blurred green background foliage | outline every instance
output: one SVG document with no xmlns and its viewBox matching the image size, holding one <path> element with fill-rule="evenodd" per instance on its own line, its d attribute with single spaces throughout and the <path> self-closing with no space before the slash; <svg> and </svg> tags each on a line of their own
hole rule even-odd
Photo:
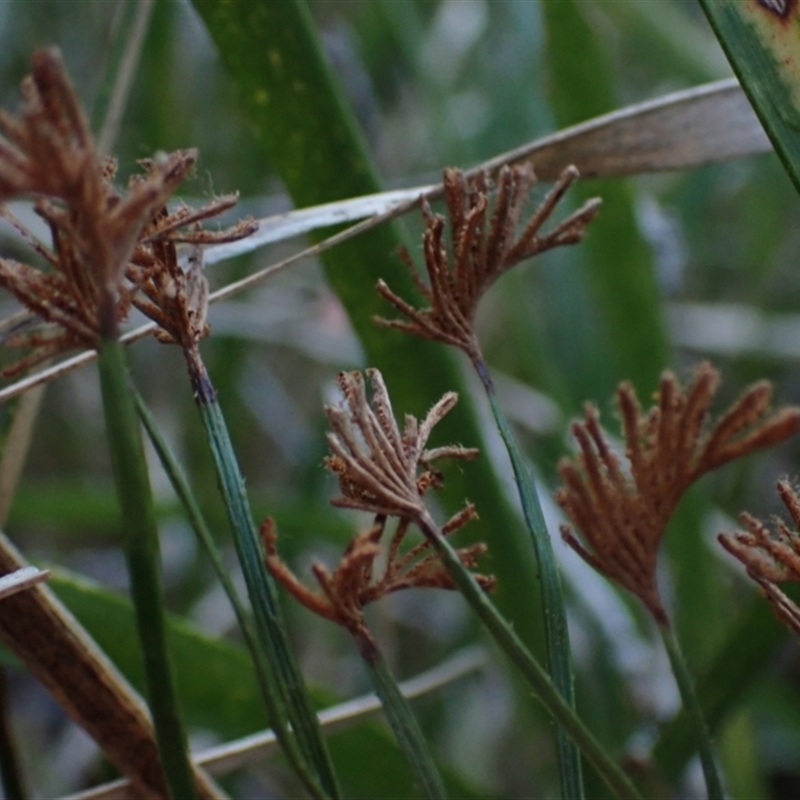
<svg viewBox="0 0 800 800">
<path fill-rule="evenodd" d="M 479 319 L 485 356 L 498 375 L 499 398 L 517 427 L 548 498 L 556 486 L 555 463 L 569 448 L 568 423 L 587 399 L 598 403 L 609 431 L 616 432 L 611 395 L 618 381 L 632 378 L 645 405 L 666 366 L 684 376 L 702 359 L 711 359 L 723 372 L 720 409 L 754 379 L 771 378 L 779 403 L 797 402 L 800 391 L 800 288 L 796 195 L 775 156 L 765 155 L 691 171 L 584 183 L 572 199 L 599 194 L 606 203 L 585 244 L 519 267 L 492 288 Z M 444 165 L 467 167 L 566 125 L 636 102 L 731 74 L 699 7 L 692 3 L 574 0 L 317 0 L 308 4 L 324 53 L 357 120 L 384 188 L 433 182 Z M 328 507 L 335 483 L 320 467 L 325 452 L 323 403 L 332 401 L 337 371 L 365 365 L 365 348 L 320 264 L 305 263 L 211 310 L 212 337 L 202 346 L 227 415 L 257 515 L 277 518 L 284 557 L 307 578 L 312 558 L 332 564 L 362 520 Z M 744 508 L 761 518 L 778 511 L 775 480 L 798 472 L 799 445 L 792 443 L 707 478 L 684 502 L 667 539 L 661 579 L 691 664 L 722 696 L 712 720 L 731 796 L 790 797 L 800 782 L 800 661 L 797 648 L 714 540 Z M 262 217 L 292 207 L 279 175 L 203 22 L 191 3 L 157 0 L 115 152 L 123 178 L 155 151 L 198 146 L 201 166 L 183 189 L 187 201 L 239 190 L 239 213 Z M 95 373 L 91 366 L 50 385 L 6 531 L 31 560 L 58 565 L 124 594 L 125 578 Z M 663 653 L 642 613 L 556 542 L 566 577 L 582 716 L 610 750 L 642 758 L 658 742 L 670 790 L 646 764 L 642 768 L 653 796 L 695 796 L 699 772 L 662 732 L 679 704 Z M 552 730 L 499 662 L 415 706 L 458 796 L 551 797 L 556 790 Z M 162 475 L 153 464 L 171 609 L 209 638 L 176 634 L 175 661 L 195 744 L 219 741 L 263 727 L 248 664 L 237 647 L 234 621 Z M 0 105 L 14 110 L 33 48 L 58 45 L 89 112 L 102 94 L 122 2 L 0 2 Z M 50 797 L 100 779 L 106 772 L 96 753 L 31 682 L 13 668 L 13 720 L 35 795 Z M 136 377 L 197 488 L 223 548 L 231 545 L 179 354 L 149 339 L 130 348 Z M 374 608 L 371 622 L 397 672 L 403 677 L 431 666 L 459 647 L 483 639 L 459 597 L 420 591 Z M 404 767 L 380 725 L 372 724 L 332 739 L 348 797 L 414 796 Z M 369 684 L 347 637 L 300 609 L 287 609 L 306 673 L 331 700 L 367 690 Z M 66 576 L 55 587 L 134 682 L 139 668 L 124 604 Z M 277 759 L 225 783 L 235 796 L 278 796 L 292 792 L 287 771 Z M 301 244 L 292 240 L 208 269 L 214 287 L 294 252 Z M 477 391 L 472 399 L 487 441 L 483 459 L 507 486 L 509 470 Z M 403 386 L 405 411 L 420 415 L 437 399 L 422 380 Z M 456 469 L 485 520 L 499 519 L 479 499 L 489 496 L 467 464 Z M 492 563 L 502 564 L 503 533 L 484 522 L 474 535 L 491 539 Z M 421 375 L 437 346 L 425 344 L 403 368 Z M 416 258 L 420 224 L 412 214 L 401 222 Z M 397 256 L 387 251 L 375 275 L 397 274 Z M 383 370 L 405 352 L 389 338 Z M 372 284 L 351 288 L 372 306 Z M 552 532 L 559 514 L 546 502 Z M 590 797 L 603 796 L 589 776 Z"/>
</svg>

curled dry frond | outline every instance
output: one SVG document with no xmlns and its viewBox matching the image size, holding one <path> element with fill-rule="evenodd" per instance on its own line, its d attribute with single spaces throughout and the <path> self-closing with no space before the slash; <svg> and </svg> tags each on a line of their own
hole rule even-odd
<svg viewBox="0 0 800 800">
<path fill-rule="evenodd" d="M 380 372 L 375 368 L 367 371 L 373 388 L 372 404 L 368 401 L 365 383 L 361 372 L 342 372 L 337 379 L 346 403 L 341 407 L 325 407 L 331 429 L 327 437 L 332 455 L 326 459 L 326 466 L 338 476 L 342 496 L 332 501 L 334 505 L 359 509 L 382 515 L 416 519 L 425 510 L 421 497 L 428 488 L 437 488 L 441 483 L 441 475 L 431 465 L 433 461 L 442 458 L 470 459 L 477 456 L 478 450 L 454 445 L 430 449 L 425 449 L 432 429 L 457 402 L 457 395 L 449 391 L 431 409 L 421 423 L 411 415 L 407 415 L 402 433 L 397 425 L 387 390 Z"/>
<path fill-rule="evenodd" d="M 574 167 L 567 168 L 520 233 L 516 234 L 535 177 L 532 166 L 527 165 L 501 168 L 494 206 L 490 216 L 489 202 L 490 180 L 484 172 L 468 180 L 460 170 L 450 169 L 444 171 L 445 198 L 451 231 L 450 253 L 444 240 L 445 218 L 432 212 L 426 201 L 421 205 L 425 222 L 424 255 L 429 284 L 425 284 L 416 271 L 408 253 L 403 250 L 401 257 L 411 273 L 417 287 L 429 305 L 419 310 L 397 295 L 381 280 L 377 285 L 378 292 L 404 316 L 405 320 L 377 319 L 379 323 L 461 348 L 475 361 L 480 353 L 474 330 L 475 317 L 480 298 L 501 274 L 519 262 L 551 248 L 580 241 L 599 208 L 599 199 L 591 200 L 548 232 L 541 234 L 541 228 L 578 174 Z"/>
<path fill-rule="evenodd" d="M 276 548 L 277 534 L 272 520 L 267 520 L 261 529 L 267 555 L 266 564 L 271 573 L 297 600 L 315 613 L 345 627 L 361 643 L 372 641 L 364 616 L 364 607 L 384 596 L 408 588 L 423 588 L 456 589 L 455 584 L 435 553 L 430 552 L 430 542 L 425 540 L 403 551 L 403 545 L 411 522 L 407 519 L 400 519 L 386 549 L 386 565 L 381 576 L 376 574 L 376 561 L 382 553 L 381 541 L 385 532 L 387 517 L 379 514 L 371 527 L 356 535 L 351 541 L 336 568 L 332 573 L 323 564 L 315 563 L 311 567 L 321 589 L 315 592 L 299 581 L 279 557 Z M 481 543 L 455 550 L 466 568 L 474 569 L 487 547 Z M 469 504 L 443 527 L 444 535 L 452 534 L 477 516 L 473 506 Z M 494 577 L 475 574 L 476 581 L 488 592 L 495 587 Z"/>
<path fill-rule="evenodd" d="M 723 532 L 718 538 L 723 547 L 743 563 L 749 576 L 759 584 L 779 619 L 800 635 L 800 609 L 776 584 L 783 582 L 800 582 L 800 527 L 800 498 L 795 488 L 786 480 L 780 480 L 777 485 L 778 494 L 789 512 L 796 530 L 792 532 L 781 518 L 775 518 L 775 528 L 774 533 L 763 523 L 746 512 L 740 515 L 740 520 L 747 530 L 728 534 Z"/>
<path fill-rule="evenodd" d="M 35 209 L 51 228 L 52 248 L 44 247 L 4 208 L 0 213 L 24 235 L 48 267 L 44 270 L 7 258 L 0 258 L 0 285 L 14 295 L 26 308 L 47 325 L 46 331 L 21 329 L 5 340 L 12 347 L 34 348 L 32 354 L 5 371 L 10 374 L 75 346 L 95 347 L 100 339 L 113 334 L 119 321 L 126 317 L 139 292 L 138 278 L 145 280 L 169 269 L 157 251 L 157 244 L 173 249 L 176 241 L 206 242 L 209 235 L 194 231 L 184 235 L 177 230 L 214 214 L 228 205 L 227 200 L 196 211 L 183 207 L 169 214 L 165 203 L 196 163 L 197 153 L 192 149 L 161 155 L 144 163 L 146 173 L 131 180 L 126 193 L 119 193 L 111 184 L 116 170 L 113 160 L 98 155 L 84 114 L 57 50 L 41 50 L 34 52 L 32 74 L 22 82 L 23 105 L 18 118 L 0 110 L 0 201 L 27 195 L 35 200 Z M 174 273 L 167 295 L 183 280 Z M 250 230 L 234 229 L 237 235 L 247 235 Z M 142 286 L 147 295 L 152 286 Z"/>
<path fill-rule="evenodd" d="M 700 476 L 730 460 L 786 439 L 800 428 L 800 408 L 787 408 L 766 417 L 773 389 L 764 381 L 749 387 L 708 433 L 703 426 L 719 383 L 719 374 L 708 362 L 699 366 L 692 384 L 685 392 L 670 372 L 662 377 L 656 406 L 643 415 L 631 384 L 620 385 L 617 395 L 631 474 L 626 473 L 600 430 L 598 410 L 587 404 L 584 422 L 575 422 L 571 428 L 582 452 L 574 459 L 563 459 L 558 468 L 564 484 L 555 497 L 584 538 L 585 546 L 566 524 L 561 527 L 563 538 L 592 566 L 639 597 L 660 624 L 668 623 L 655 582 L 657 552 L 668 522 L 685 490 Z"/>
</svg>

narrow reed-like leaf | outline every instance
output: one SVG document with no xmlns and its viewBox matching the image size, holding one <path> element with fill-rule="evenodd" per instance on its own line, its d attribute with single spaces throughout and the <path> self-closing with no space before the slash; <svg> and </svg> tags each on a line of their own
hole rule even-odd
<svg viewBox="0 0 800 800">
<path fill-rule="evenodd" d="M 269 721 L 278 740 L 292 766 L 312 796 L 318 798 L 326 796 L 309 772 L 308 766 L 299 752 L 295 740 L 286 727 L 286 711 L 281 697 L 276 694 L 275 679 L 268 660 L 257 641 L 250 616 L 241 601 L 203 516 L 193 492 L 173 453 L 164 439 L 153 416 L 140 394 L 136 391 L 135 398 L 138 413 L 170 482 L 184 509 L 191 527 L 208 556 L 234 611 L 244 640 L 252 659 L 263 700 L 267 709 Z"/>
<path fill-rule="evenodd" d="M 362 648 L 362 657 L 369 670 L 376 692 L 381 700 L 385 714 L 397 741 L 409 764 L 416 784 L 422 797 L 428 800 L 438 800 L 447 796 L 442 780 L 418 723 L 407 701 L 379 650 L 373 644 L 372 648 Z"/>
<path fill-rule="evenodd" d="M 659 624 L 659 631 L 667 651 L 674 676 L 678 685 L 683 704 L 693 725 L 695 742 L 699 755 L 708 793 L 709 800 L 722 800 L 724 795 L 712 748 L 709 730 L 687 665 L 674 631 L 669 625 Z"/>
<path fill-rule="evenodd" d="M 164 595 L 160 571 L 158 532 L 138 419 L 129 384 L 123 345 L 113 340 L 106 340 L 101 344 L 98 362 L 109 446 L 111 452 L 121 513 L 126 557 L 147 679 L 148 699 L 155 726 L 164 775 L 171 797 L 189 800 L 197 796 L 188 756 L 186 736 L 183 727 L 166 646 L 164 612 Z"/>
<path fill-rule="evenodd" d="M 281 614 L 275 585 L 264 564 L 264 552 L 256 530 L 244 483 L 224 418 L 208 374 L 200 362 L 191 366 L 196 400 L 216 469 L 219 483 L 234 536 L 234 541 L 243 571 L 255 618 L 256 631 L 262 647 L 273 661 L 276 684 L 286 706 L 286 711 L 301 750 L 327 794 L 337 798 L 340 794 L 332 763 L 300 670 L 290 646 Z"/>
<path fill-rule="evenodd" d="M 478 370 L 485 387 L 493 415 L 511 461 L 527 528 L 530 533 L 539 568 L 538 576 L 541 587 L 549 672 L 553 682 L 569 706 L 575 709 L 574 681 L 566 613 L 559 571 L 550 535 L 547 529 L 538 494 L 530 470 L 523 457 L 513 433 L 499 405 L 493 385 L 484 364 L 484 370 Z M 563 728 L 558 728 L 557 739 L 562 795 L 571 798 L 578 798 L 584 795 L 580 753 Z"/>
</svg>

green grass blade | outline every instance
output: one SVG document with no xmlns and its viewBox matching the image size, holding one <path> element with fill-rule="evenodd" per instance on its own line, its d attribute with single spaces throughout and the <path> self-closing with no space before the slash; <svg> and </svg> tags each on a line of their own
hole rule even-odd
<svg viewBox="0 0 800 800">
<path fill-rule="evenodd" d="M 679 688 L 684 707 L 691 721 L 694 732 L 694 740 L 698 750 L 706 784 L 709 800 L 722 800 L 723 796 L 722 786 L 711 745 L 709 730 L 702 712 L 690 673 L 674 631 L 666 625 L 659 625 L 659 630 L 666 648 L 674 675 Z"/>
<path fill-rule="evenodd" d="M 298 208 L 379 191 L 381 187 L 370 165 L 366 147 L 339 87 L 324 59 L 305 4 L 296 0 L 266 3 L 220 3 L 215 0 L 193 0 L 240 92 L 241 100 L 258 131 L 266 153 Z M 393 253 L 403 241 L 399 227 L 385 225 L 327 252 L 322 259 L 327 279 L 343 303 L 366 353 L 367 364 L 380 365 L 395 402 L 403 408 L 423 410 L 447 391 L 458 390 L 462 400 L 438 428 L 443 441 L 459 441 L 480 446 L 481 436 L 466 388 L 451 355 L 438 345 L 373 326 L 372 318 L 389 310 L 373 289 L 379 277 L 385 278 L 398 293 L 413 296 L 414 286 Z M 541 625 L 529 607 L 537 601 L 533 557 L 487 458 L 476 461 L 468 475 L 455 471 L 448 479 L 444 500 L 454 511 L 468 495 L 482 514 L 475 531 L 476 540 L 485 541 L 493 552 L 494 571 L 498 579 L 497 601 L 525 641 L 538 648 L 542 642 Z"/>
<path fill-rule="evenodd" d="M 558 566 L 534 481 L 506 419 L 499 406 L 494 387 L 485 364 L 481 362 L 475 365 L 486 390 L 493 415 L 506 447 L 513 469 L 526 524 L 530 533 L 539 568 L 539 577 L 542 593 L 549 672 L 554 684 L 569 706 L 575 709 L 574 680 L 565 606 Z M 562 796 L 566 798 L 581 798 L 585 796 L 579 750 L 563 729 L 557 731 L 557 745 Z"/>
<path fill-rule="evenodd" d="M 246 492 L 245 485 L 215 391 L 204 367 L 192 364 L 192 380 L 195 390 L 195 397 L 217 472 L 219 484 L 234 535 L 234 541 L 243 571 L 255 617 L 257 633 L 265 650 L 274 663 L 274 674 L 285 703 L 289 719 L 301 750 L 327 793 L 336 798 L 340 793 L 330 757 L 300 670 L 290 646 L 282 618 L 276 588 L 265 566 L 263 547 L 258 536 Z"/>
<path fill-rule="evenodd" d="M 726 716 L 744 700 L 758 678 L 765 673 L 778 650 L 786 641 L 787 631 L 775 617 L 762 598 L 758 597 L 751 602 L 729 634 L 726 641 L 710 664 L 697 680 L 698 694 L 703 714 L 711 731 L 717 730 Z M 676 780 L 694 752 L 691 721 L 686 711 L 682 710 L 678 715 L 665 725 L 653 749 L 653 757 L 668 779 Z"/>
<path fill-rule="evenodd" d="M 447 796 L 443 783 L 418 723 L 408 703 L 378 648 L 372 642 L 359 647 L 363 659 L 369 670 L 376 692 L 381 700 L 385 713 L 396 739 L 408 762 L 421 796 L 427 800 L 439 800 Z"/>
<path fill-rule="evenodd" d="M 626 775 L 609 756 L 562 696 L 545 671 L 527 649 L 508 622 L 502 617 L 486 593 L 463 564 L 457 553 L 430 518 L 424 517 L 416 521 L 437 552 L 457 586 L 497 644 L 515 665 L 541 702 L 577 745 L 584 755 L 619 798 L 638 798 L 639 794 Z"/>
<path fill-rule="evenodd" d="M 158 532 L 139 424 L 129 384 L 123 345 L 113 340 L 106 340 L 101 344 L 98 362 L 108 440 L 113 462 L 118 497 L 120 504 L 126 557 L 147 679 L 147 694 L 166 782 L 173 800 L 197 797 L 166 644 L 164 594 L 161 580 Z"/>
<path fill-rule="evenodd" d="M 324 797 L 325 793 L 318 787 L 285 724 L 286 712 L 281 699 L 274 690 L 275 679 L 269 664 L 257 642 L 251 620 L 238 595 L 193 493 L 177 460 L 161 434 L 156 422 L 140 394 L 136 392 L 134 396 L 138 413 L 162 465 L 185 511 L 191 527 L 211 561 L 216 574 L 233 608 L 244 640 L 253 661 L 258 682 L 272 728 L 294 769 L 313 797 Z"/>
<path fill-rule="evenodd" d="M 699 0 L 744 90 L 749 98 L 795 187 L 800 191 L 800 72 L 797 38 L 799 11 L 796 3 L 734 2 L 727 0 Z"/>
</svg>

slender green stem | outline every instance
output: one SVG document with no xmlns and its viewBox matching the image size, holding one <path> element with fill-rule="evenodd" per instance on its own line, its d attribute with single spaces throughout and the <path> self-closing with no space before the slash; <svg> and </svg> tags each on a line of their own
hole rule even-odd
<svg viewBox="0 0 800 800">
<path fill-rule="evenodd" d="M 707 789 L 709 800 L 721 800 L 724 796 L 721 782 L 713 754 L 710 735 L 687 665 L 672 627 L 668 625 L 658 625 L 659 629 L 669 657 L 673 673 L 676 679 L 684 707 L 692 722 L 695 731 L 696 741 Z"/>
<path fill-rule="evenodd" d="M 385 714 L 400 747 L 408 761 L 418 789 L 425 800 L 441 800 L 447 796 L 442 780 L 421 730 L 407 700 L 403 695 L 396 681 L 375 642 L 367 636 L 356 637 L 360 653 L 369 670 L 376 692 L 382 703 Z"/>
<path fill-rule="evenodd" d="M 122 518 L 122 526 L 132 596 L 142 648 L 149 704 L 153 719 L 162 766 L 170 797 L 174 800 L 189 800 L 196 797 L 196 790 L 167 650 L 164 593 L 161 578 L 158 532 L 139 424 L 129 382 L 123 346 L 113 338 L 101 342 L 98 362 L 106 425 Z"/>
<path fill-rule="evenodd" d="M 500 614 L 485 591 L 479 585 L 472 574 L 464 567 L 457 554 L 426 511 L 415 521 L 441 557 L 443 563 L 466 600 L 473 608 L 495 641 L 515 665 L 552 716 L 564 729 L 584 755 L 619 798 L 640 798 L 639 793 L 619 766 L 611 759 L 560 693 L 548 675 L 518 637 L 511 626 Z"/>
<path fill-rule="evenodd" d="M 148 407 L 139 393 L 135 392 L 134 396 L 138 413 L 175 492 L 184 507 L 189 523 L 210 559 L 219 580 L 231 603 L 247 647 L 253 660 L 259 685 L 267 711 L 269 723 L 294 770 L 312 797 L 321 799 L 327 796 L 314 778 L 293 737 L 286 725 L 286 710 L 281 697 L 275 692 L 275 677 L 262 649 L 258 645 L 252 622 L 233 584 L 191 488 L 176 458 L 162 435 Z"/>
<path fill-rule="evenodd" d="M 485 362 L 479 355 L 472 361 L 485 389 L 495 421 L 506 447 L 513 468 L 525 521 L 530 534 L 539 569 L 539 579 L 542 590 L 542 612 L 544 617 L 549 673 L 554 684 L 571 707 L 575 709 L 574 683 L 567 620 L 559 572 L 549 533 L 547 529 L 537 491 L 531 474 L 508 423 L 499 406 L 492 380 Z M 575 744 L 562 728 L 557 728 L 557 747 L 562 796 L 566 798 L 584 798 L 584 791 L 580 754 Z"/>
<path fill-rule="evenodd" d="M 324 790 L 332 797 L 340 797 L 340 792 L 329 754 L 300 670 L 290 646 L 280 610 L 276 587 L 265 566 L 263 546 L 258 536 L 247 497 L 244 481 L 211 380 L 197 353 L 187 356 L 191 381 L 217 472 L 218 480 L 234 535 L 234 542 L 244 575 L 255 617 L 257 634 L 262 647 L 272 663 L 277 686 L 282 695 L 292 727 L 303 755 L 314 769 Z"/>
</svg>

